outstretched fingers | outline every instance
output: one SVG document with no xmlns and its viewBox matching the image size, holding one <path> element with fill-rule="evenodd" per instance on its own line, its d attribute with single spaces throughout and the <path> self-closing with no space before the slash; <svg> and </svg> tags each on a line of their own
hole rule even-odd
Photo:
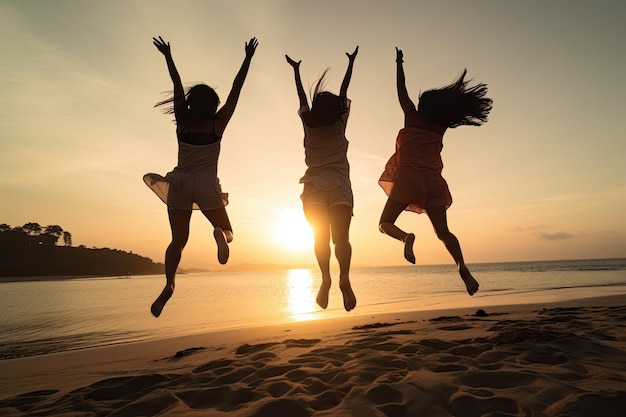
<svg viewBox="0 0 626 417">
<path fill-rule="evenodd" d="M 153 37 L 153 43 L 155 46 L 161 53 L 166 54 L 170 52 L 170 46 L 169 42 L 165 42 L 161 36 L 159 36 L 158 39 L 155 37 Z"/>
<path fill-rule="evenodd" d="M 249 42 L 246 42 L 245 46 L 246 56 L 253 56 L 258 45 L 258 41 L 256 37 L 252 37 Z"/>
<path fill-rule="evenodd" d="M 153 37 L 153 42 L 155 46 L 157 46 L 166 45 L 167 43 L 167 41 L 166 43 L 160 35 L 158 38 L 158 39 L 155 37 Z"/>
</svg>

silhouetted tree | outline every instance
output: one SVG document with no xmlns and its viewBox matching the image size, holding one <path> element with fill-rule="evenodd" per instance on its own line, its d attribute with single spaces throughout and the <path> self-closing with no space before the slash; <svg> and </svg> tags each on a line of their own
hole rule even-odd
<svg viewBox="0 0 626 417">
<path fill-rule="evenodd" d="M 42 231 L 42 227 L 37 223 L 31 222 L 23 225 L 22 228 L 27 234 L 31 236 L 35 236 L 39 235 Z"/>
<path fill-rule="evenodd" d="M 64 231 L 63 234 L 64 246 L 69 247 L 73 246 L 72 245 L 72 236 L 70 232 Z"/>
<path fill-rule="evenodd" d="M 156 274 L 163 271 L 163 264 L 158 264 L 147 258 L 117 249 L 90 249 L 82 245 L 78 247 L 72 247 L 72 235 L 57 225 L 51 225 L 38 229 L 36 223 L 27 223 L 26 225 L 13 228 L 6 224 L 0 224 L 0 277 L 74 275 L 112 276 L 119 275 Z M 57 242 L 62 235 L 64 246 L 58 246 Z"/>
<path fill-rule="evenodd" d="M 6 246 L 19 245 L 27 245 L 32 244 L 34 238 L 30 236 L 24 231 L 22 227 L 18 227 L 12 228 L 9 227 L 8 229 L 2 228 L 2 232 L 0 235 L 0 242 L 4 248 Z"/>
<path fill-rule="evenodd" d="M 63 230 L 60 226 L 56 225 L 49 225 L 45 227 L 45 228 L 43 233 L 39 235 L 40 243 L 46 245 L 56 245 L 58 241 L 63 234 Z"/>
</svg>

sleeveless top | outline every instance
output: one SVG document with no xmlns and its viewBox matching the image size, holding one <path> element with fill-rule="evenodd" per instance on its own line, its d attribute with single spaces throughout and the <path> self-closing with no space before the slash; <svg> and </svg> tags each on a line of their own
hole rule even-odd
<svg viewBox="0 0 626 417">
<path fill-rule="evenodd" d="M 203 194 L 210 195 L 211 199 L 219 203 L 214 203 L 215 207 L 204 207 L 209 208 L 221 207 L 228 204 L 228 194 L 222 192 L 217 174 L 218 168 L 218 160 L 221 148 L 221 137 L 214 132 L 215 126 L 215 118 L 211 132 L 190 132 L 187 126 L 177 131 L 178 145 L 178 165 L 164 176 L 152 173 L 144 175 L 144 181 L 157 195 L 161 200 L 167 204 L 171 184 L 179 189 L 185 187 L 193 187 L 193 184 L 202 184 Z M 200 209 L 199 205 L 193 202 L 192 209 Z"/>
<path fill-rule="evenodd" d="M 304 140 L 305 158 L 307 169 L 304 176 L 300 179 L 300 183 L 312 183 L 318 190 L 329 191 L 339 187 L 344 195 L 352 201 L 352 194 L 350 178 L 350 169 L 347 157 L 347 152 L 349 143 L 345 136 L 345 132 L 350 108 L 350 100 L 346 99 L 347 111 L 341 115 L 337 121 L 330 125 L 315 127 L 309 127 L 303 122 L 305 136 Z M 309 111 L 309 106 L 304 106 L 297 111 L 301 117 L 304 112 Z"/>
</svg>

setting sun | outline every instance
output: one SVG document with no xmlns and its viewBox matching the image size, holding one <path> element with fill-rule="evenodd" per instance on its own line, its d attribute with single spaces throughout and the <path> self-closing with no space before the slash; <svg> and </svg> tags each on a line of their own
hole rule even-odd
<svg viewBox="0 0 626 417">
<path fill-rule="evenodd" d="M 313 244 L 313 233 L 302 212 L 297 210 L 289 209 L 278 210 L 276 222 L 274 239 L 277 244 L 287 250 L 294 251 L 299 251 L 312 250 Z"/>
</svg>

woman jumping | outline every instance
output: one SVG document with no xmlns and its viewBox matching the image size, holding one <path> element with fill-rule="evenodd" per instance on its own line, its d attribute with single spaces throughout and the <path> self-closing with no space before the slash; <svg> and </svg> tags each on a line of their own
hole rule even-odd
<svg viewBox="0 0 626 417">
<path fill-rule="evenodd" d="M 388 161 L 380 178 L 379 183 L 388 196 L 379 224 L 380 231 L 404 243 L 404 258 L 414 264 L 416 260 L 413 250 L 415 235 L 402 230 L 395 225 L 396 220 L 404 210 L 420 213 L 426 212 L 434 228 L 437 237 L 442 241 L 454 260 L 468 293 L 472 295 L 478 291 L 479 285 L 465 264 L 459 242 L 448 228 L 446 210 L 452 203 L 452 198 L 446 182 L 441 174 L 443 167 L 441 156 L 444 132 L 448 129 L 463 125 L 480 126 L 485 122 L 492 107 L 492 100 L 485 97 L 487 86 L 481 83 L 469 88 L 469 81 L 464 80 L 466 71 L 455 81 L 447 86 L 426 91 L 420 94 L 417 109 L 409 97 L 406 87 L 403 65 L 403 52 L 396 48 L 397 77 L 397 91 L 400 104 L 404 114 L 404 127 L 400 130 L 396 140 L 396 151 Z"/>
<path fill-rule="evenodd" d="M 173 85 L 173 97 L 160 102 L 156 106 L 166 106 L 165 113 L 174 114 L 176 122 L 176 131 L 178 142 L 178 165 L 164 177 L 157 174 L 145 174 L 144 181 L 167 205 L 172 238 L 165 255 L 166 286 L 151 307 L 151 313 L 158 318 L 163 308 L 174 292 L 176 271 L 189 236 L 189 228 L 192 211 L 198 208 L 214 227 L 213 233 L 218 249 L 218 261 L 224 265 L 229 259 L 229 249 L 228 244 L 233 238 L 232 228 L 225 207 L 228 203 L 228 195 L 222 192 L 217 172 L 218 160 L 222 136 L 233 114 L 253 56 L 258 44 L 257 39 L 253 38 L 245 44 L 245 57 L 242 65 L 234 80 L 231 90 L 224 105 L 218 111 L 219 98 L 214 89 L 204 84 L 193 85 L 185 94 L 180 76 L 173 61 L 169 44 L 160 37 L 153 39 L 154 46 L 164 55 Z"/>
<path fill-rule="evenodd" d="M 352 54 L 346 53 L 349 59 L 347 69 L 340 90 L 339 96 L 323 90 L 326 72 L 319 79 L 312 94 L 312 107 L 310 108 L 302 85 L 299 68 L 301 63 L 286 56 L 287 62 L 293 67 L 297 92 L 300 105 L 298 112 L 303 123 L 306 172 L 300 180 L 304 188 L 301 196 L 305 216 L 314 231 L 315 253 L 322 275 L 322 281 L 316 300 L 320 307 L 327 308 L 331 284 L 330 265 L 331 250 L 330 245 L 331 237 L 340 271 L 339 287 L 342 292 L 345 311 L 350 311 L 355 308 L 357 301 L 350 284 L 349 275 L 352 250 L 349 238 L 349 231 L 353 209 L 353 200 L 347 156 L 348 142 L 345 136 L 346 126 L 350 108 L 350 101 L 346 96 L 352 73 L 354 61 L 358 52 L 358 45 Z"/>
</svg>

